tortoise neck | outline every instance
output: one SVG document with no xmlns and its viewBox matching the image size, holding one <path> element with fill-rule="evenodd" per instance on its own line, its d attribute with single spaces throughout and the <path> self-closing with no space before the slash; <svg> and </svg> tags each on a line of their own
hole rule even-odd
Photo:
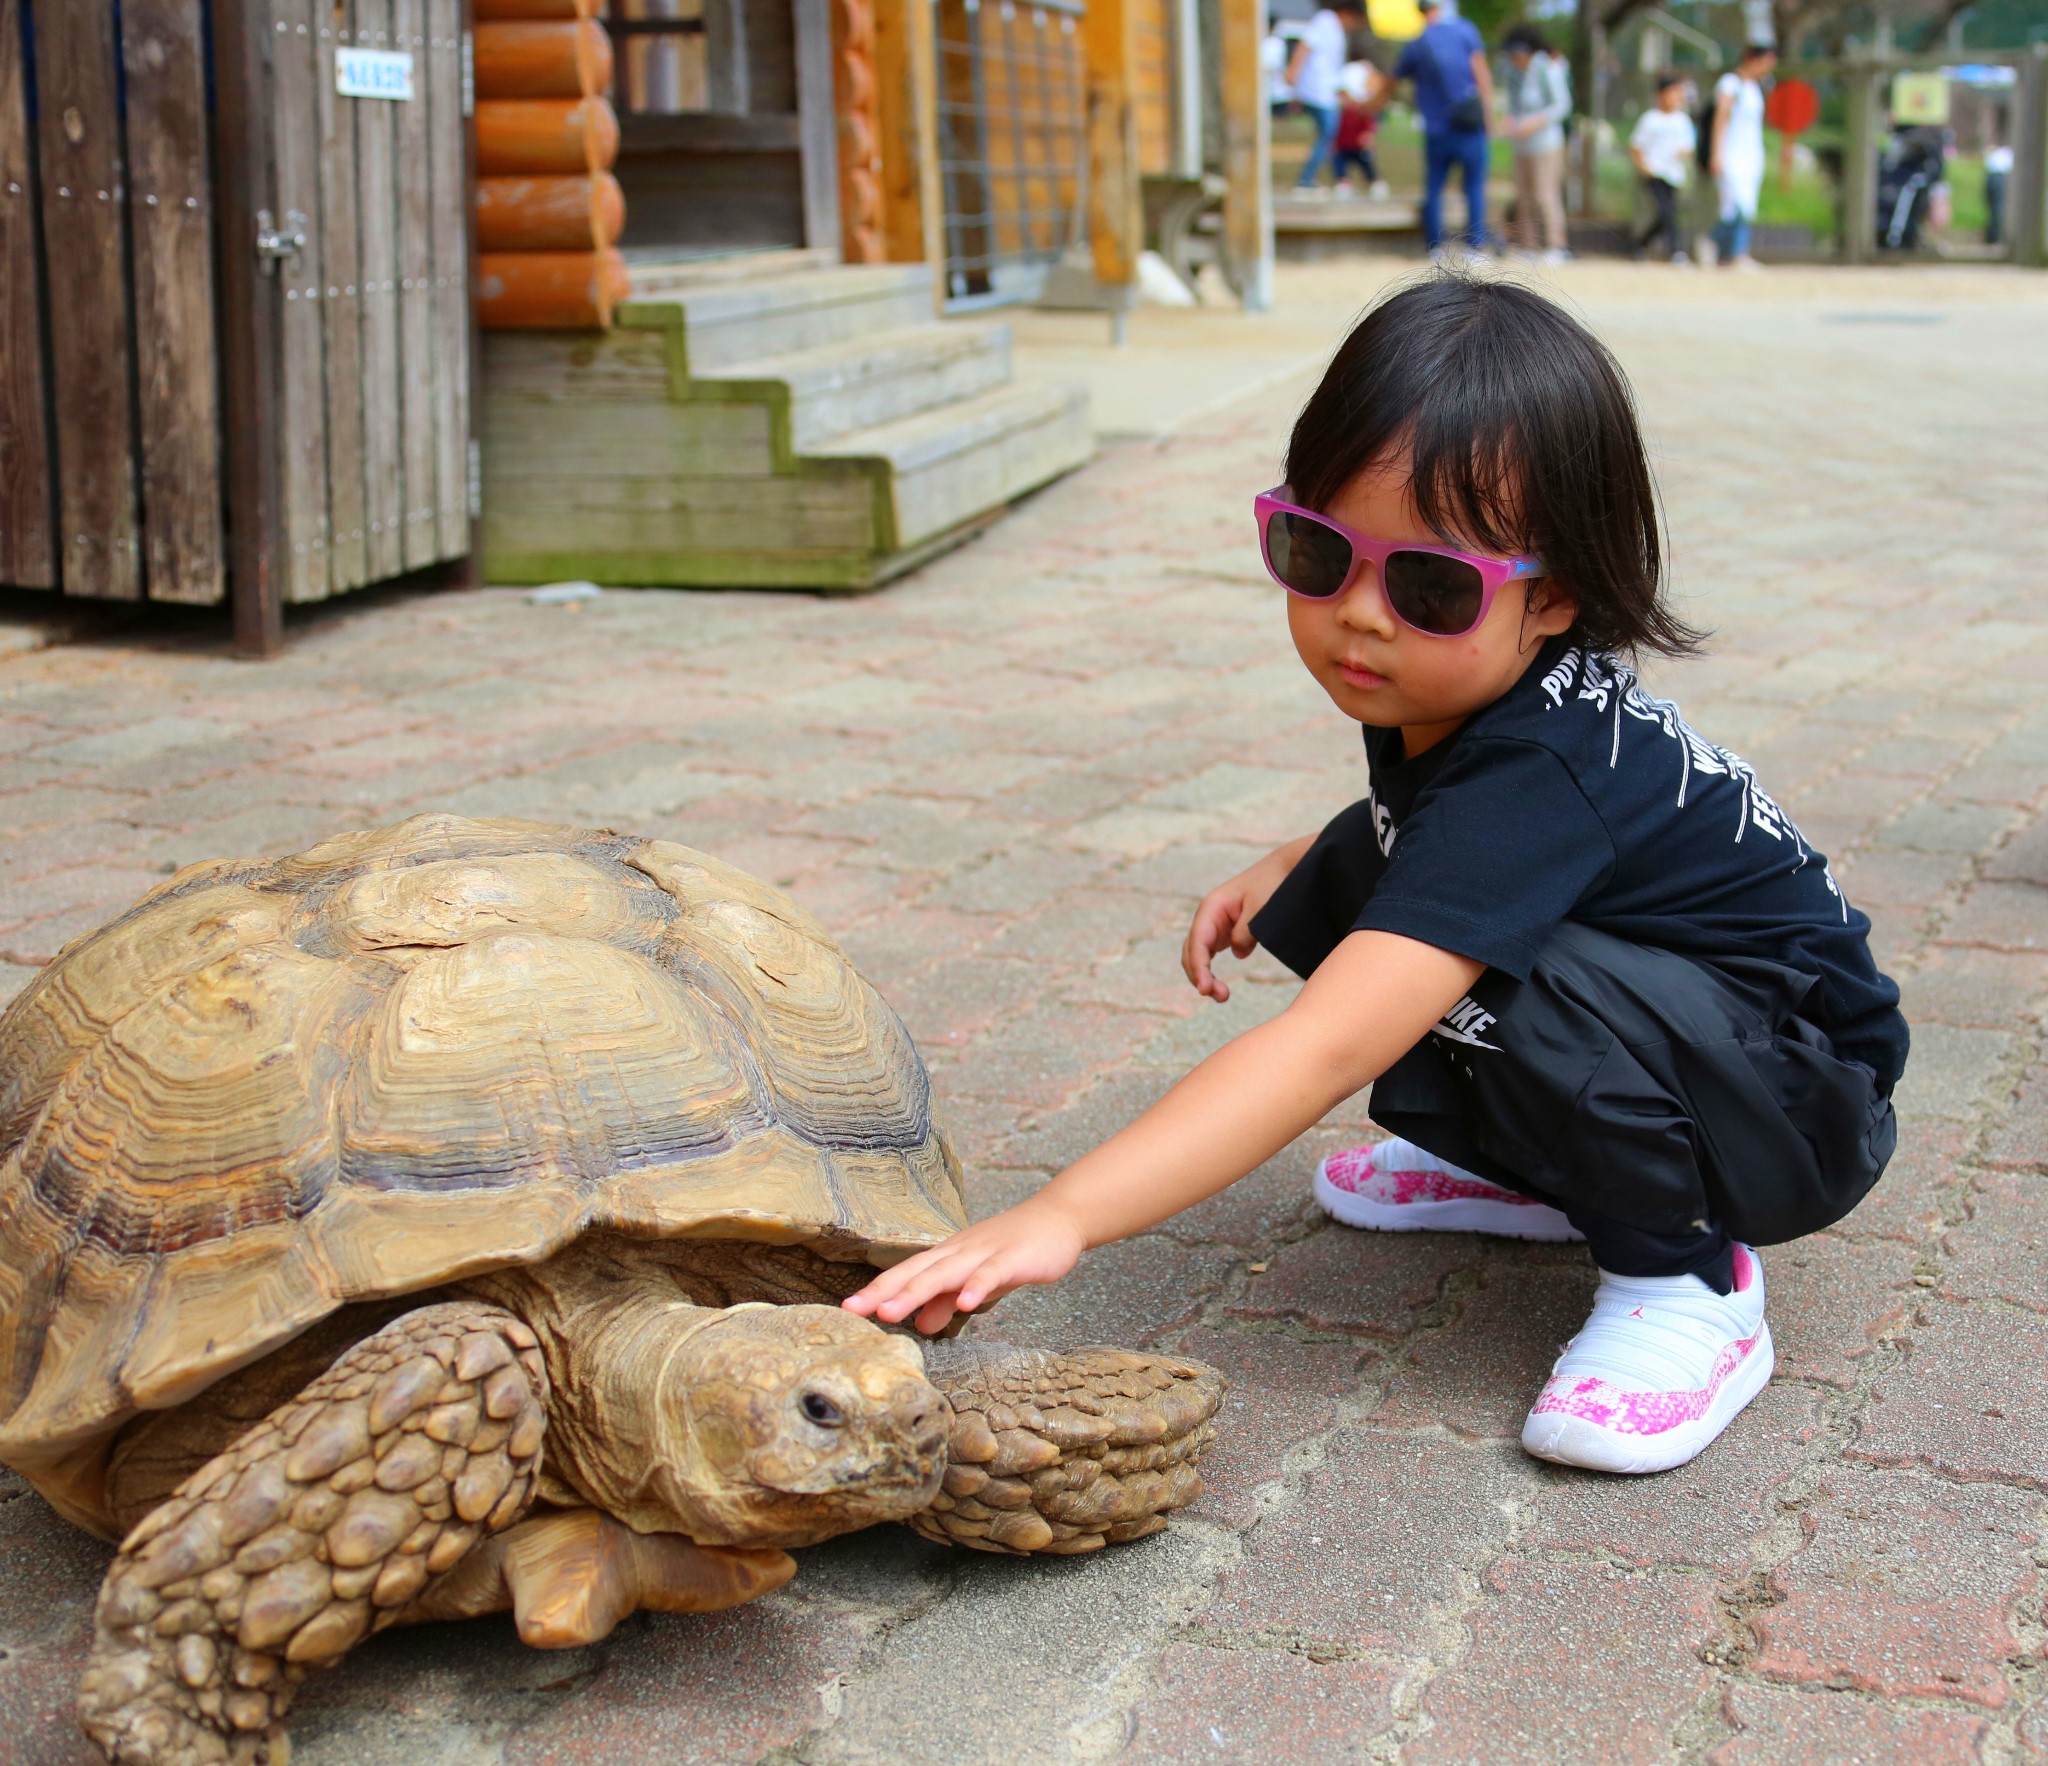
<svg viewBox="0 0 2048 1766">
<path fill-rule="evenodd" d="M 664 1394 L 675 1391 L 691 1339 L 731 1315 L 731 1310 L 699 1306 L 642 1267 L 622 1267 L 604 1259 L 567 1255 L 536 1267 L 501 1271 L 463 1285 L 524 1317 L 539 1337 L 552 1385 L 546 1455 L 549 1472 L 582 1499 L 643 1533 L 674 1532 L 708 1542 L 718 1537 L 716 1482 L 702 1463 L 702 1444 L 681 1428 Z"/>
</svg>

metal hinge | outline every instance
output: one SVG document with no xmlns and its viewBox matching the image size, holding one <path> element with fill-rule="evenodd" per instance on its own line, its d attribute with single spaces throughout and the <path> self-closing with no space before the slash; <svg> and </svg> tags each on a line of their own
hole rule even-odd
<svg viewBox="0 0 2048 1766">
<path fill-rule="evenodd" d="M 258 209 L 256 249 L 264 274 L 275 275 L 280 262 L 296 255 L 308 245 L 307 215 L 295 209 L 287 211 L 283 229 L 276 228 L 270 210 Z"/>
<path fill-rule="evenodd" d="M 481 448 L 479 439 L 471 438 L 468 443 L 467 458 L 467 497 L 469 518 L 473 521 L 481 520 L 483 505 L 481 470 Z"/>
<path fill-rule="evenodd" d="M 461 66 L 462 114 L 465 118 L 474 116 L 475 97 L 473 33 L 465 30 L 461 39 Z"/>
</svg>

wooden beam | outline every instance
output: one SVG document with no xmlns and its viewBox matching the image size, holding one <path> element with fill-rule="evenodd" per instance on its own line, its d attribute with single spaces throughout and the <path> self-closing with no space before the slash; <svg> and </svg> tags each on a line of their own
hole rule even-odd
<svg viewBox="0 0 2048 1766">
<path fill-rule="evenodd" d="M 794 0 L 794 54 L 801 161 L 801 179 L 806 247 L 841 251 L 840 198 L 841 185 L 838 110 L 835 86 L 831 0 Z"/>
<path fill-rule="evenodd" d="M 283 648 L 281 568 L 282 526 L 278 478 L 278 286 L 261 272 L 255 247 L 258 210 L 274 203 L 267 45 L 270 8 L 263 0 L 213 0 L 211 20 L 215 76 L 219 286 L 222 306 L 224 429 L 228 490 L 230 587 L 236 652 L 246 657 L 271 657 Z"/>
<path fill-rule="evenodd" d="M 1274 252 L 1270 155 L 1270 119 L 1262 54 L 1265 25 L 1263 0 L 1219 0 L 1224 177 L 1224 262 L 1245 310 L 1260 313 L 1271 307 Z"/>
<path fill-rule="evenodd" d="M 929 0 L 872 0 L 873 40 L 873 74 L 881 252 L 884 261 L 913 262 L 925 259 L 921 185 L 919 88 L 931 82 L 913 76 L 915 26 L 913 14 Z"/>
<path fill-rule="evenodd" d="M 1087 84 L 1089 159 L 1089 235 L 1095 279 L 1103 288 L 1134 288 L 1144 239 L 1134 82 L 1137 70 L 1136 7 L 1131 0 L 1090 0 L 1081 25 Z"/>
<path fill-rule="evenodd" d="M 48 417 L 38 243 L 38 196 L 23 58 L 15 47 L 22 42 L 20 0 L 0 0 L 0 98 L 0 582 L 13 587 L 54 589 L 59 583 L 54 536 L 51 467 L 54 452 Z"/>
<path fill-rule="evenodd" d="M 939 147 L 936 0 L 902 0 L 908 20 L 908 56 L 916 150 L 919 228 L 923 259 L 931 268 L 935 311 L 943 312 L 946 296 L 946 259 L 944 199 Z"/>
<path fill-rule="evenodd" d="M 63 589 L 69 595 L 138 601 L 144 592 L 124 216 L 125 195 L 114 15 L 111 6 L 59 6 L 37 11 L 37 83 L 43 239 L 51 301 L 49 311 Z"/>
</svg>

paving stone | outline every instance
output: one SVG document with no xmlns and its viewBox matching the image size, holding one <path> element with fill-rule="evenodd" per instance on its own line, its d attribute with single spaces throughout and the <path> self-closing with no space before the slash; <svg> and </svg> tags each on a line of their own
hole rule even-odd
<svg viewBox="0 0 2048 1766">
<path fill-rule="evenodd" d="M 1246 1318 L 1289 1318 L 1317 1328 L 1352 1331 L 1379 1337 L 1401 1337 L 1413 1328 L 1421 1313 L 1438 1302 L 1452 1277 L 1481 1270 L 1486 1248 L 1471 1235 L 1367 1232 L 1329 1223 L 1300 1242 L 1285 1247 L 1274 1256 L 1267 1271 L 1257 1275 L 1229 1310 Z"/>
<path fill-rule="evenodd" d="M 1880 1180 L 1851 1213 L 1832 1230 L 1845 1237 L 1890 1237 L 1912 1245 L 1922 1242 L 1944 1216 L 1966 1174 L 1962 1166 L 1975 1128 L 1972 1123 L 1924 1119 L 1901 1122 L 1897 1150 Z"/>
<path fill-rule="evenodd" d="M 1689 1464 L 1660 1476 L 1620 1478 L 1544 1465 L 1529 1500 L 1532 1519 L 1516 1543 L 1522 1549 L 1544 1547 L 1638 1566 L 1677 1565 L 1709 1568 L 1728 1578 L 1746 1573 L 1754 1551 L 1776 1522 L 1776 1494 L 1801 1468 L 1809 1444 L 1820 1431 L 1820 1397 L 1812 1391 L 1779 1380 L 1768 1386 L 1708 1451 Z"/>
<path fill-rule="evenodd" d="M 0 961 L 0 1006 L 13 999 L 39 972 L 39 968 L 8 961 Z"/>
<path fill-rule="evenodd" d="M 1982 1107 L 2011 1048 L 2010 1032 L 1960 1029 L 1934 1024 L 1915 1027 L 1906 1070 L 1894 1093 L 1894 1102 L 1903 1121 L 1916 1116 L 1968 1120 Z"/>
<path fill-rule="evenodd" d="M 1326 1463 L 1305 1477 L 1298 1499 L 1262 1522 L 1247 1538 L 1243 1561 L 1225 1575 L 1214 1602 L 1200 1615 L 1198 1626 L 1233 1641 L 1279 1643 L 1311 1655 L 1362 1651 L 1422 1656 L 1450 1638 L 1464 1580 L 1486 1562 L 1510 1530 L 1509 1506 L 1533 1474 L 1518 1449 L 1346 1428 L 1330 1438 Z"/>
<path fill-rule="evenodd" d="M 1223 1331 L 1194 1326 L 1169 1337 L 1172 1348 L 1220 1368 L 1230 1383 L 1215 1442 L 1201 1462 L 1205 1491 L 1191 1515 L 1241 1530 L 1259 1520 L 1258 1491 L 1283 1476 L 1290 1453 L 1332 1425 L 1342 1402 L 1358 1389 L 1360 1364 L 1372 1353 L 1363 1346 L 1305 1341 L 1280 1331 L 1239 1329 Z"/>
<path fill-rule="evenodd" d="M 1887 824 L 1878 838 L 1879 846 L 1906 846 L 1918 852 L 1982 852 L 2014 824 L 2012 812 L 1990 803 L 1948 803 L 1931 801 L 1916 804 Z"/>
<path fill-rule="evenodd" d="M 1629 1571 L 1576 1561 L 1507 1557 L 1485 1571 L 1480 1602 L 1465 1620 L 1473 1644 L 1461 1662 L 1431 1683 L 1423 1704 L 1434 1726 L 1403 1749 L 1403 1761 L 1414 1766 L 1467 1766 L 1479 1760 L 1578 1766 L 1587 1761 L 1661 1762 L 1679 1757 L 1669 1737 L 1713 1679 L 1699 1652 L 1718 1637 L 1713 1585 L 1709 1577 Z"/>
<path fill-rule="evenodd" d="M 1585 1323 L 1597 1276 L 1589 1260 L 1572 1267 L 1529 1259 L 1486 1264 L 1479 1290 L 1465 1297 L 1455 1319 L 1442 1328 L 1420 1333 L 1405 1345 L 1373 1421 L 1392 1428 L 1437 1424 L 1463 1435 L 1517 1442 L 1526 1416 L 1564 1343 Z"/>
<path fill-rule="evenodd" d="M 944 1760 L 956 1766 L 1011 1766 L 1015 1762 L 1102 1758 L 1126 1736 L 1123 1679 L 1153 1651 L 1151 1638 L 1199 1608 L 1235 1544 L 1214 1529 L 1186 1526 L 1093 1557 L 1017 1559 L 963 1552 L 953 1562 L 953 1591 L 943 1603 L 893 1628 L 881 1658 L 845 1682 L 841 1712 L 828 1731 L 803 1746 L 805 1766 L 896 1766 L 905 1760 Z"/>
<path fill-rule="evenodd" d="M 973 1327 L 974 1335 L 1045 1347 L 1069 1347 L 1089 1343 L 1147 1344 L 1192 1318 L 1223 1283 L 1236 1260 L 1233 1252 L 1182 1245 L 1155 1233 L 1090 1250 L 1073 1273 L 1053 1287 L 1025 1287 L 1004 1298 L 995 1312 Z"/>
<path fill-rule="evenodd" d="M 99 733 L 79 735 L 40 751 L 41 758 L 69 767 L 101 767 L 152 759 L 174 750 L 203 747 L 216 753 L 242 733 L 238 724 L 211 719 L 170 715 L 158 716 Z"/>
<path fill-rule="evenodd" d="M 1882 1464 L 1920 1464 L 1962 1479 L 2004 1478 L 2048 1488 L 2048 1317 L 1932 1301 L 1917 1311 L 1905 1362 L 1877 1380 L 1850 1455 Z"/>
<path fill-rule="evenodd" d="M 1921 1291 L 1912 1284 L 1914 1248 L 1892 1242 L 1854 1243 L 1824 1232 L 1762 1253 L 1767 1285 L 1768 1311 L 1779 1376 L 1847 1388 L 1856 1378 L 1858 1364 L 1881 1333 L 1898 1324 Z"/>
<path fill-rule="evenodd" d="M 1888 1697 L 1954 1698 L 1998 1710 L 2009 1698 L 2005 1667 L 2025 1653 L 2010 1624 L 2016 1609 L 2041 1583 L 2030 1556 L 2040 1537 L 2038 1496 L 1996 1485 L 1893 1476 L 1845 1468 L 1828 1478 L 1801 1515 L 1807 1542 L 1769 1578 L 1779 1601 L 1753 1616 L 1762 1644 L 1754 1665 L 1764 1676 L 1787 1681 L 1844 1684 Z"/>
<path fill-rule="evenodd" d="M 1961 1300 L 1992 1300 L 2048 1313 L 2048 1177 L 2030 1170 L 1984 1174 L 1971 1201 L 1971 1217 L 1947 1233 L 1944 1245 L 1950 1257 L 1941 1269 L 1940 1288 L 1945 1297 Z"/>
<path fill-rule="evenodd" d="M 1986 1152 L 1987 1159 L 1991 1164 L 2036 1167 L 2048 1165 L 2048 1069 L 2036 1069 L 2023 1083 L 2012 1106 L 1999 1119 Z"/>
<path fill-rule="evenodd" d="M 1824 1760 L 1850 1766 L 1975 1766 L 1988 1726 L 1983 1718 L 1956 1711 L 1889 1706 L 1839 1692 L 1798 1692 L 1740 1684 L 1730 1689 L 1724 1703 L 1725 1718 L 1741 1732 L 1708 1753 L 1709 1766 L 1782 1766 L 1794 1760 Z"/>
<path fill-rule="evenodd" d="M 1988 882 L 1977 884 L 1952 916 L 1943 925 L 1940 936 L 1947 943 L 1977 945 L 2018 952 L 2048 951 L 2048 894 L 2033 884 Z"/>
<path fill-rule="evenodd" d="M 1983 866 L 1983 876 L 1993 881 L 2048 885 L 2048 816 L 2038 816 L 2025 824 L 1991 855 Z"/>
<path fill-rule="evenodd" d="M 1925 953 L 1915 969 L 1898 977 L 1902 993 L 1902 1008 L 1912 1026 L 1933 1022 L 1989 1029 L 2009 1029 L 2023 1016 L 2038 1012 L 2048 993 L 2048 952 L 2033 954 L 1954 946 L 1934 946 Z"/>
<path fill-rule="evenodd" d="M 1176 1643 L 1161 1658 L 1153 1693 L 1135 1709 L 1124 1758 L 1134 1761 L 1244 1763 L 1285 1761 L 1290 1766 L 1353 1766 L 1371 1743 L 1393 1727 L 1392 1695 L 1399 1676 L 1391 1667 L 1354 1661 L 1316 1662 L 1285 1651 L 1224 1649 Z"/>
<path fill-rule="evenodd" d="M 60 1645 L 0 1656 L 0 1757 L 11 1766 L 105 1766 L 104 1756 L 80 1733 L 75 1713 L 75 1693 L 86 1660 L 88 1637 L 82 1628 Z"/>
</svg>

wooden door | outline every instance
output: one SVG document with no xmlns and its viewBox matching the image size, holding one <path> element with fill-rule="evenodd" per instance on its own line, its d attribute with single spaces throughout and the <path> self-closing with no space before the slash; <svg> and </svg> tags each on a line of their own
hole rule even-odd
<svg viewBox="0 0 2048 1766">
<path fill-rule="evenodd" d="M 0 371 L 0 582 L 99 598 L 218 602 L 225 588 L 212 247 L 213 210 L 202 17 L 190 0 L 128 0 L 119 8 L 60 0 L 0 0 Z M 26 114 L 28 91 L 35 92 L 35 123 Z"/>
<path fill-rule="evenodd" d="M 268 92 L 255 96 L 249 115 L 266 127 L 270 190 L 252 247 L 269 267 L 276 338 L 275 382 L 277 578 L 283 601 L 302 604 L 469 554 L 473 447 L 470 427 L 469 206 L 463 0 L 245 0 L 251 26 L 269 36 Z M 410 59 L 388 97 L 351 95 L 337 73 L 351 49 Z"/>
</svg>

